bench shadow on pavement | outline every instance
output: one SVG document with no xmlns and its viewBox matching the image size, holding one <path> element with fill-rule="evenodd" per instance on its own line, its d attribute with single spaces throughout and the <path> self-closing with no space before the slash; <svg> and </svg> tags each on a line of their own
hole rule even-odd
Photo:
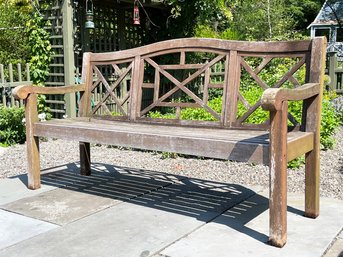
<svg viewBox="0 0 343 257">
<path fill-rule="evenodd" d="M 268 236 L 260 232 L 247 227 L 245 224 L 252 220 L 268 209 L 268 199 L 248 188 L 237 184 L 224 183 L 193 178 L 154 171 L 121 167 L 99 163 L 92 163 L 92 176 L 83 176 L 79 175 L 79 163 L 71 163 L 66 165 L 44 170 L 41 180 L 43 185 L 53 186 L 84 193 L 123 201 L 147 207 L 188 216 L 206 222 L 216 222 L 230 227 L 255 239 L 264 243 L 268 242 Z M 288 206 L 288 211 L 302 215 L 302 211 Z M 20 176 L 25 184 L 26 176 Z"/>
</svg>

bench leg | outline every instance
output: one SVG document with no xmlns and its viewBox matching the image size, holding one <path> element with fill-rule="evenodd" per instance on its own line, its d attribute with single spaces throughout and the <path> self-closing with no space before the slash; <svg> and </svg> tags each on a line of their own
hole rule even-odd
<svg viewBox="0 0 343 257">
<path fill-rule="evenodd" d="M 90 143 L 84 142 L 79 142 L 80 156 L 80 174 L 88 176 L 91 175 L 91 169 L 90 150 Z"/>
<path fill-rule="evenodd" d="M 27 147 L 28 179 L 28 189 L 37 189 L 41 187 L 40 178 L 40 166 L 39 143 L 39 138 L 34 136 L 34 122 L 38 122 L 37 105 L 37 94 L 29 94 L 25 102 L 25 106 L 26 128 L 26 143 Z"/>
<path fill-rule="evenodd" d="M 37 137 L 29 137 L 31 136 L 27 137 L 27 148 L 28 168 L 28 188 L 31 189 L 37 189 L 41 187 L 40 178 L 40 165 L 39 144 L 39 138 Z"/>
<path fill-rule="evenodd" d="M 286 154 L 287 146 L 287 111 L 281 111 L 271 112 L 271 121 L 270 144 L 270 162 L 269 166 L 270 172 L 270 193 L 269 197 L 270 225 L 270 232 L 269 243 L 278 247 L 283 247 L 287 240 L 287 158 Z M 287 103 L 285 103 L 282 109 L 287 110 Z"/>
<path fill-rule="evenodd" d="M 305 161 L 305 217 L 316 218 L 319 214 L 319 193 L 320 181 L 319 154 L 319 150 L 315 149 L 310 152 L 306 154 Z"/>
</svg>

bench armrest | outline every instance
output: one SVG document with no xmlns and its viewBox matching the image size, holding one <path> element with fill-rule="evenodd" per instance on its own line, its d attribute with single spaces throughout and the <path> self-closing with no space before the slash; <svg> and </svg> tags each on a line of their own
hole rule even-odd
<svg viewBox="0 0 343 257">
<path fill-rule="evenodd" d="M 25 99 L 29 96 L 28 95 L 33 93 L 36 94 L 61 94 L 72 93 L 81 91 L 85 91 L 85 84 L 76 84 L 74 85 L 58 87 L 43 87 L 31 85 L 24 85 L 15 87 L 12 91 L 12 94 L 15 98 L 20 99 Z"/>
<path fill-rule="evenodd" d="M 284 101 L 293 101 L 304 100 L 312 97 L 320 93 L 320 83 L 308 83 L 294 89 L 274 88 L 270 88 L 264 91 L 261 100 L 261 106 L 264 110 L 271 111 L 281 110 L 283 100 Z"/>
</svg>

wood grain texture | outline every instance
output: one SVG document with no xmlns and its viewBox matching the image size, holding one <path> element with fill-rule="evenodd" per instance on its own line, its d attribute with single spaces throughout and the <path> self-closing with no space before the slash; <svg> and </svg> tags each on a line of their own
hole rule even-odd
<svg viewBox="0 0 343 257">
<path fill-rule="evenodd" d="M 311 63 L 310 67 L 311 71 L 309 78 L 309 82 L 319 82 L 319 94 L 311 98 L 304 102 L 303 111 L 304 122 L 306 131 L 314 132 L 314 149 L 305 155 L 305 216 L 315 218 L 319 215 L 320 193 L 320 134 L 321 112 L 321 106 L 324 83 L 324 71 L 326 56 L 326 47 L 327 43 L 325 37 L 317 38 L 312 41 Z"/>
<path fill-rule="evenodd" d="M 321 88 L 320 90 L 321 85 L 318 83 L 308 83 L 294 89 L 278 88 L 271 88 L 264 91 L 261 100 L 261 107 L 265 110 L 269 111 L 273 111 L 280 110 L 282 105 L 283 101 L 296 101 L 308 99 L 321 93 Z"/>
<path fill-rule="evenodd" d="M 238 130 L 215 128 L 190 127 L 167 125 L 136 123 L 121 121 L 92 119 L 90 122 L 84 119 L 77 119 L 72 121 L 68 120 L 54 120 L 35 124 L 35 135 L 40 136 L 58 138 L 81 141 L 89 141 L 102 144 L 111 144 L 121 146 L 160 151 L 176 152 L 185 154 L 215 158 L 248 162 L 268 164 L 269 160 L 269 134 L 264 131 Z M 306 141 L 313 133 L 296 132 L 288 133 L 288 138 L 289 142 L 294 144 L 298 140 L 302 142 Z M 306 147 L 304 151 L 308 151 Z"/>
<path fill-rule="evenodd" d="M 166 41 L 127 50 L 108 53 L 85 53 L 83 58 L 82 85 L 52 89 L 24 86 L 16 88 L 13 93 L 17 98 L 26 99 L 26 107 L 29 187 L 33 189 L 40 187 L 39 147 L 38 137 L 49 137 L 80 141 L 80 152 L 81 174 L 90 175 L 90 142 L 158 151 L 162 151 L 230 160 L 267 164 L 270 168 L 270 243 L 281 248 L 286 243 L 287 237 L 287 162 L 306 153 L 306 179 L 305 216 L 316 217 L 319 213 L 319 146 L 320 120 L 326 43 L 323 37 L 310 40 L 287 42 L 248 42 L 211 39 L 187 38 Z M 36 104 L 36 94 L 48 94 L 71 93 L 81 91 L 79 118 L 38 122 Z M 267 85 L 258 75 L 270 64 L 273 58 L 297 58 L 295 64 L 273 85 Z M 264 91 L 262 98 L 255 103 L 249 103 L 240 91 L 242 72 L 250 76 Z M 213 116 L 217 121 L 180 120 L 181 108 L 202 108 Z M 260 105 L 270 113 L 270 124 L 248 124 L 247 120 Z M 148 112 L 157 107 L 166 107 L 175 109 L 176 119 L 158 119 L 148 118 Z M 301 127 L 288 113 L 288 101 L 300 101 L 303 100 L 303 113 Z M 306 63 L 306 84 L 293 89 L 278 89 L 286 80 L 296 86 L 300 85 L 293 74 Z M 222 111 L 218 113 L 208 105 L 212 88 L 222 89 Z M 199 53 L 209 53 L 211 57 L 198 63 L 188 63 L 190 54 Z M 130 77 L 129 85 L 130 89 L 126 88 L 127 93 L 121 100 L 115 95 L 121 84 L 128 82 L 126 77 Z M 171 54 L 177 58 L 176 64 L 159 63 L 160 56 Z M 123 116 L 112 116 L 110 107 L 106 105 L 109 98 L 117 105 L 117 109 Z M 287 132 L 288 118 L 300 127 L 300 131 Z M 260 58 L 262 62 L 253 69 L 246 59 L 252 57 Z M 188 102 L 174 101 L 174 96 L 180 92 L 189 98 Z M 238 101 L 242 102 L 247 111 L 238 117 L 237 113 Z M 150 91 L 154 93 L 148 103 L 143 103 L 143 92 Z M 199 86 L 200 92 L 192 91 L 192 83 L 203 80 L 203 86 Z M 108 75 L 101 66 L 107 66 L 117 76 Z M 214 80 L 212 74 L 218 63 L 221 67 Z M 91 111 L 93 94 L 97 96 L 97 102 Z M 151 74 L 146 76 L 146 67 L 150 67 Z M 161 86 L 167 79 L 168 85 L 167 89 Z M 99 116 L 98 109 L 107 115 Z M 184 76 L 177 76 L 179 69 Z M 127 111 L 123 106 L 128 103 Z"/>
<path fill-rule="evenodd" d="M 13 96 L 18 99 L 25 99 L 29 96 L 28 95 L 33 93 L 36 94 L 62 94 L 73 93 L 83 91 L 85 90 L 85 85 L 83 84 L 79 84 L 81 85 L 75 85 L 56 87 L 43 87 L 31 85 L 25 85 L 16 87 L 12 92 Z"/>
<path fill-rule="evenodd" d="M 283 102 L 281 111 L 270 112 L 271 129 L 270 136 L 270 162 L 269 166 L 270 172 L 270 190 L 269 203 L 270 225 L 270 233 L 269 240 L 272 245 L 279 247 L 283 247 L 287 240 L 287 106 L 288 106 L 287 102 Z"/>
<path fill-rule="evenodd" d="M 29 94 L 25 101 L 25 106 L 26 128 L 26 136 L 27 158 L 28 164 L 27 168 L 28 174 L 28 188 L 33 189 L 37 189 L 41 187 L 40 180 L 40 166 L 39 143 L 39 138 L 34 135 L 34 123 L 38 122 L 37 103 L 37 94 Z"/>
</svg>

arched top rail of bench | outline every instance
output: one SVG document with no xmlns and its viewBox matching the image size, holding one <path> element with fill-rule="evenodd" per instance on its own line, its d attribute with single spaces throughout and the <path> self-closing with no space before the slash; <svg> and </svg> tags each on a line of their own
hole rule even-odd
<svg viewBox="0 0 343 257">
<path fill-rule="evenodd" d="M 309 40 L 286 42 L 259 42 L 237 41 L 230 41 L 217 39 L 197 38 L 186 38 L 184 39 L 168 40 L 132 49 L 114 52 L 100 53 L 89 53 L 91 62 L 95 62 L 99 64 L 102 62 L 106 62 L 116 60 L 119 62 L 131 62 L 136 56 L 147 57 L 151 57 L 164 54 L 174 53 L 182 51 L 187 52 L 211 52 L 221 54 L 231 51 L 235 51 L 250 55 L 258 55 L 278 53 L 278 54 L 283 53 L 286 55 L 291 54 L 299 54 L 309 52 L 311 48 L 311 41 Z"/>
</svg>

